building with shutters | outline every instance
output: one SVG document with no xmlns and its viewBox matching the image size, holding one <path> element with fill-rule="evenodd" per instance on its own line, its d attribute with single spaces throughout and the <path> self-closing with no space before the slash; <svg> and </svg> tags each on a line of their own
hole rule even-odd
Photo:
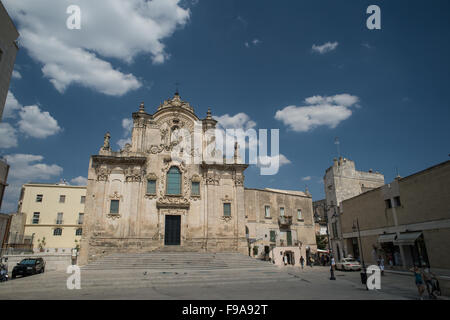
<svg viewBox="0 0 450 320">
<path fill-rule="evenodd" d="M 226 159 L 215 148 L 216 137 L 211 133 L 217 127 L 209 109 L 205 118 L 201 119 L 194 113 L 194 108 L 176 93 L 173 98 L 166 100 L 152 113 L 147 112 L 143 103 L 139 106 L 139 110 L 132 114 L 133 124 L 131 143 L 126 144 L 120 151 L 112 151 L 110 143 L 110 134 L 106 134 L 98 155 L 91 156 L 88 174 L 85 215 L 79 263 L 83 264 L 114 252 L 149 252 L 157 250 L 211 252 L 239 252 L 257 257 L 270 256 L 264 253 L 278 247 L 295 247 L 299 250 L 315 250 L 315 239 L 311 195 L 302 192 L 270 189 L 257 190 L 244 188 L 244 172 L 248 165 L 242 162 L 238 152 L 239 146 L 235 143 L 233 157 Z M 297 253 L 295 260 L 300 258 Z"/>
<path fill-rule="evenodd" d="M 78 246 L 83 232 L 83 227 L 86 187 L 67 185 L 63 183 L 54 184 L 29 183 L 22 186 L 18 209 L 18 215 L 20 215 L 24 224 L 22 232 L 20 226 L 11 229 L 9 239 L 9 243 L 17 246 L 20 244 L 32 244 L 34 252 L 64 252 L 69 253 L 71 249 Z"/>
</svg>

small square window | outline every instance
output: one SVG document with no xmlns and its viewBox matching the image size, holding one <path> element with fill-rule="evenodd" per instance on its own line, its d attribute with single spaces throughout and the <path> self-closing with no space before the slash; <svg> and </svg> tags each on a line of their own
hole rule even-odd
<svg viewBox="0 0 450 320">
<path fill-rule="evenodd" d="M 82 228 L 77 228 L 76 231 L 76 236 L 82 236 Z"/>
<path fill-rule="evenodd" d="M 270 241 L 272 242 L 276 242 L 276 232 L 273 230 L 271 230 L 270 233 Z"/>
<path fill-rule="evenodd" d="M 36 197 L 36 202 L 42 202 L 43 200 L 43 195 L 42 194 L 38 194 Z"/>
<path fill-rule="evenodd" d="M 33 215 L 32 224 L 39 224 L 40 213 L 39 212 L 35 212 Z"/>
<path fill-rule="evenodd" d="M 224 216 L 231 216 L 231 203 L 225 203 L 223 204 Z"/>
<path fill-rule="evenodd" d="M 285 214 L 285 211 L 284 207 L 280 207 L 280 215 L 282 218 Z"/>
<path fill-rule="evenodd" d="M 65 195 L 61 195 L 60 194 L 59 203 L 65 203 L 66 197 Z"/>
<path fill-rule="evenodd" d="M 201 195 L 200 194 L 200 183 L 198 182 L 192 182 L 191 194 L 197 196 Z"/>
<path fill-rule="evenodd" d="M 79 225 L 83 224 L 84 218 L 84 213 L 79 213 L 78 222 Z"/>
<path fill-rule="evenodd" d="M 53 234 L 55 236 L 61 236 L 62 234 L 62 228 L 55 228 Z"/>
<path fill-rule="evenodd" d="M 387 209 L 392 208 L 392 204 L 391 199 L 386 199 L 385 201 L 386 207 Z"/>
<path fill-rule="evenodd" d="M 119 200 L 111 200 L 110 209 L 110 213 L 113 214 L 118 214 L 119 212 Z"/>
<path fill-rule="evenodd" d="M 63 213 L 61 212 L 57 214 L 56 224 L 60 225 L 63 224 Z"/>
<path fill-rule="evenodd" d="M 87 196 L 81 196 L 80 203 L 83 204 L 85 203 L 86 197 Z"/>
<path fill-rule="evenodd" d="M 152 195 L 156 194 L 156 180 L 152 179 L 148 179 L 150 180 L 147 180 L 147 188 L 146 193 L 148 194 L 152 194 Z"/>
<path fill-rule="evenodd" d="M 270 212 L 270 206 L 265 206 L 265 218 L 269 218 L 271 217 Z"/>
<path fill-rule="evenodd" d="M 302 211 L 301 209 L 297 209 L 297 219 L 299 220 L 303 220 Z"/>
<path fill-rule="evenodd" d="M 394 197 L 394 201 L 395 207 L 400 207 L 401 205 L 400 197 L 398 196 L 396 197 Z"/>
</svg>

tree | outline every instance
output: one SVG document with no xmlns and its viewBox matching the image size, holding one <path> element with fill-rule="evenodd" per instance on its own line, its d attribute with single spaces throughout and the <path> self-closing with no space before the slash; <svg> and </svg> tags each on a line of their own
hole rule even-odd
<svg viewBox="0 0 450 320">
<path fill-rule="evenodd" d="M 317 248 L 322 250 L 326 250 L 328 245 L 327 236 L 325 235 L 316 235 L 316 238 Z"/>
</svg>

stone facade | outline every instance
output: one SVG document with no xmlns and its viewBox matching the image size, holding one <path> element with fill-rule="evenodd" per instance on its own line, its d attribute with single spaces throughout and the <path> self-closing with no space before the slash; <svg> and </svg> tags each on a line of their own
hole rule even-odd
<svg viewBox="0 0 450 320">
<path fill-rule="evenodd" d="M 356 170 L 355 166 L 355 162 L 341 157 L 338 159 L 335 158 L 331 167 L 327 169 L 324 178 L 324 187 L 326 199 L 326 204 L 329 209 L 327 212 L 331 246 L 337 260 L 347 256 L 348 253 L 344 245 L 342 234 L 340 216 L 340 210 L 341 202 L 345 200 L 375 188 L 382 186 L 384 183 L 384 177 L 381 173 L 369 171 L 370 172 L 364 172 Z"/>
<path fill-rule="evenodd" d="M 153 114 L 147 113 L 143 102 L 133 116 L 132 141 L 117 152 L 111 150 L 109 132 L 105 135 L 103 144 L 98 155 L 92 156 L 90 160 L 86 198 L 85 218 L 79 263 L 83 264 L 113 252 L 149 252 L 157 250 L 181 251 L 236 252 L 248 254 L 248 242 L 246 236 L 247 215 L 256 219 L 255 213 L 247 205 L 246 201 L 251 191 L 244 190 L 244 171 L 248 165 L 242 163 L 238 152 L 239 146 L 235 144 L 233 158 L 226 159 L 212 147 L 213 160 L 209 157 L 208 148 L 216 139 L 207 133 L 217 125 L 209 110 L 205 119 L 199 119 L 191 106 L 176 93 L 173 98 L 164 101 Z M 299 228 L 312 231 L 311 197 L 295 196 L 305 214 L 305 220 Z M 301 231 L 299 236 L 305 245 L 315 246 L 315 239 L 305 239 Z M 194 143 L 194 147 L 184 143 L 190 138 Z M 260 212 L 260 205 L 257 201 L 253 207 Z M 277 194 L 284 199 L 290 196 Z M 183 137 L 178 134 L 184 130 Z M 277 223 L 275 215 L 272 222 Z"/>
<path fill-rule="evenodd" d="M 9 171 L 9 167 L 10 168 L 5 159 L 1 158 L 0 159 L 0 208 L 2 207 L 2 203 L 5 192 L 5 190 L 7 186 L 7 179 Z"/>
<path fill-rule="evenodd" d="M 18 32 L 2 3 L 0 1 L 0 121 L 2 118 L 3 112 L 9 88 L 10 80 L 13 70 L 18 47 L 16 41 L 19 36 Z"/>
</svg>

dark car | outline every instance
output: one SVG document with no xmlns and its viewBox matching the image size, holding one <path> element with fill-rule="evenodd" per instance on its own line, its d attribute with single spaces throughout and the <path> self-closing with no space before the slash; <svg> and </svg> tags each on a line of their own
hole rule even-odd
<svg viewBox="0 0 450 320">
<path fill-rule="evenodd" d="M 28 258 L 24 259 L 13 268 L 12 275 L 13 280 L 18 275 L 24 276 L 31 275 L 39 273 L 43 273 L 45 270 L 45 261 L 41 258 Z"/>
</svg>

